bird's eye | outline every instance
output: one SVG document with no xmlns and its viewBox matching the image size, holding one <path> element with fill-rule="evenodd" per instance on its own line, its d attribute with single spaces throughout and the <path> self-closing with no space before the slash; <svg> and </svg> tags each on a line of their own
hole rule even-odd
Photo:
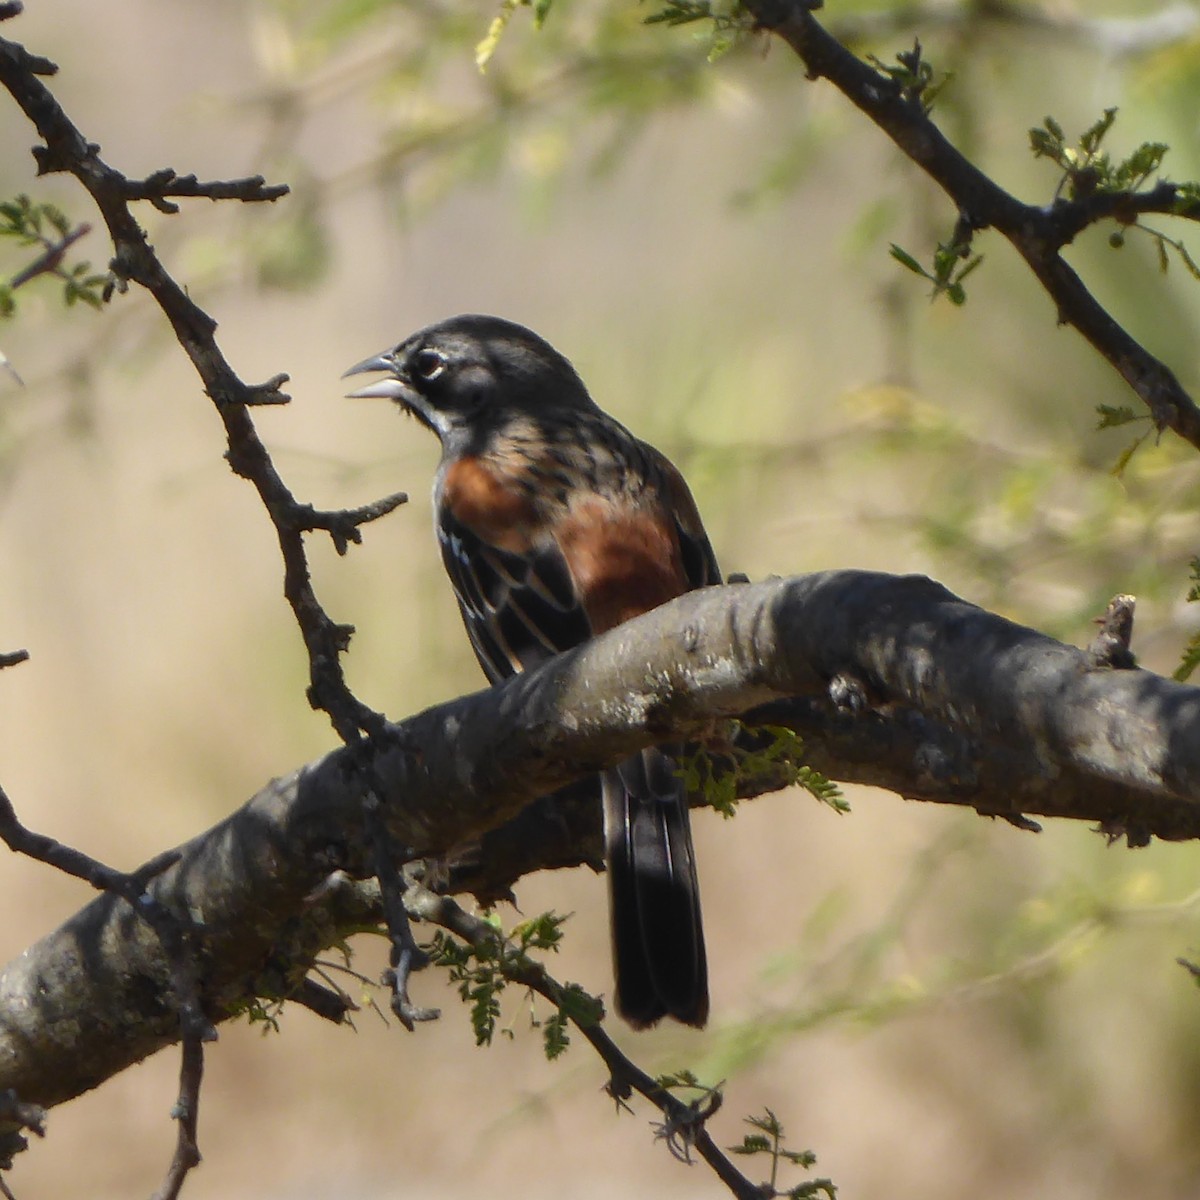
<svg viewBox="0 0 1200 1200">
<path fill-rule="evenodd" d="M 438 378 L 444 371 L 446 367 L 446 360 L 440 352 L 429 348 L 424 348 L 414 353 L 411 363 L 413 374 L 422 381 L 432 381 Z"/>
</svg>

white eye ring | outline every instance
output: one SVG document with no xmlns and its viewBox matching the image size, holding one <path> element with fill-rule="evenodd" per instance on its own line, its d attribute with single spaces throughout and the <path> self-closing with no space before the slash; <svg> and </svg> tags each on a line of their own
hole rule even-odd
<svg viewBox="0 0 1200 1200">
<path fill-rule="evenodd" d="M 412 358 L 412 369 L 414 374 L 423 381 L 430 382 L 442 375 L 446 368 L 446 361 L 444 355 L 438 351 L 430 348 L 422 348 L 415 353 Z"/>
</svg>

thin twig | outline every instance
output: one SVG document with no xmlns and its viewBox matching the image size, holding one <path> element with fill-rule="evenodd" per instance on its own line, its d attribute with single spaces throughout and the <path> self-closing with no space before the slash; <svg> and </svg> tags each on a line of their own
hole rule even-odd
<svg viewBox="0 0 1200 1200">
<path fill-rule="evenodd" d="M 930 118 L 918 96 L 906 95 L 900 84 L 848 50 L 815 20 L 810 0 L 744 0 L 759 27 L 782 38 L 804 62 L 809 78 L 826 78 L 881 129 L 944 190 L 958 208 L 960 224 L 976 232 L 992 226 L 1012 244 L 1055 303 L 1059 322 L 1073 326 L 1144 401 L 1159 430 L 1168 429 L 1200 449 L 1200 408 L 1171 371 L 1108 313 L 1059 253 L 1083 227 L 1111 215 L 1114 202 L 1097 198 L 1038 206 L 1024 203 L 1001 187 L 956 149 Z M 1172 212 L 1168 184 L 1122 198 L 1139 211 Z"/>
<path fill-rule="evenodd" d="M 285 401 L 279 390 L 283 375 L 258 386 L 246 385 L 231 368 L 215 340 L 216 323 L 165 270 L 130 208 L 130 202 L 174 194 L 223 195 L 242 200 L 272 199 L 283 192 L 252 179 L 205 185 L 167 169 L 133 182 L 100 158 L 99 147 L 85 138 L 37 75 L 54 71 L 54 65 L 29 54 L 21 45 L 0 38 L 0 80 L 38 130 L 45 144 L 33 150 L 40 173 L 69 172 L 75 176 L 96 202 L 115 248 L 111 269 L 117 278 L 141 285 L 153 295 L 194 366 L 224 425 L 228 444 L 226 456 L 231 468 L 254 485 L 273 522 L 284 563 L 284 591 L 302 633 L 310 665 L 309 703 L 328 713 L 337 733 L 348 744 L 380 717 L 351 695 L 339 663 L 353 630 L 330 619 L 317 599 L 311 583 L 302 535 L 308 528 L 303 509 L 279 475 L 250 418 L 251 406 Z M 333 541 L 345 545 L 344 521 Z"/>
<path fill-rule="evenodd" d="M 533 990 L 562 1011 L 599 1056 L 609 1072 L 608 1093 L 621 1105 L 634 1091 L 655 1106 L 665 1119 L 658 1131 L 678 1158 L 691 1146 L 739 1200 L 763 1200 L 763 1190 L 739 1171 L 708 1133 L 705 1122 L 719 1108 L 719 1100 L 709 1098 L 696 1105 L 684 1103 L 626 1056 L 599 1023 L 586 1024 L 573 1017 L 571 1007 L 562 1005 L 565 989 L 538 962 L 526 958 L 520 967 L 511 971 L 512 981 Z M 446 929 L 475 947 L 493 944 L 499 935 L 492 925 L 466 911 L 454 899 L 436 894 L 419 885 L 410 885 L 405 901 L 411 914 Z"/>
<path fill-rule="evenodd" d="M 383 822 L 378 792 L 371 788 L 364 804 L 367 832 L 372 844 L 374 874 L 379 883 L 384 917 L 390 944 L 389 968 L 383 979 L 391 991 L 391 1009 L 403 1026 L 411 1033 L 416 1023 L 434 1020 L 440 1016 L 440 1010 L 413 1005 L 408 993 L 408 982 L 412 973 L 427 967 L 429 956 L 417 945 L 405 905 L 406 884 L 397 865 L 405 857 L 394 844 Z"/>
<path fill-rule="evenodd" d="M 88 234 L 91 230 L 90 224 L 82 223 L 56 240 L 42 238 L 43 252 L 23 269 L 9 280 L 8 287 L 14 290 L 26 284 L 41 274 L 56 273 L 59 269 L 67 250 L 77 241 Z"/>
<path fill-rule="evenodd" d="M 125 199 L 130 201 L 147 200 L 161 211 L 171 214 L 179 212 L 179 206 L 167 200 L 168 196 L 191 197 L 204 197 L 214 201 L 231 199 L 247 202 L 274 201 L 288 194 L 290 189 L 285 184 L 267 185 L 262 175 L 226 181 L 200 182 L 194 174 L 179 176 L 172 168 L 163 168 L 142 180 L 123 179 L 122 190 Z"/>
<path fill-rule="evenodd" d="M 151 1200 L 177 1200 L 188 1173 L 201 1162 L 197 1133 L 200 1095 L 204 1064 L 203 1042 L 198 1038 L 185 1037 L 182 1044 L 179 1094 L 172 1116 L 177 1120 L 177 1138 L 175 1152 L 163 1183 Z"/>
</svg>

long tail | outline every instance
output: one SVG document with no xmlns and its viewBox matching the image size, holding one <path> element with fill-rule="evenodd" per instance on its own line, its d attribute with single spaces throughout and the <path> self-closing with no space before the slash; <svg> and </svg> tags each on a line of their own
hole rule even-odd
<svg viewBox="0 0 1200 1200">
<path fill-rule="evenodd" d="M 697 878 L 686 795 L 674 771 L 673 761 L 660 750 L 648 749 L 602 775 L 616 1010 L 634 1028 L 650 1026 L 666 1015 L 697 1028 L 705 1024 L 709 1008 L 706 959 Z"/>
</svg>

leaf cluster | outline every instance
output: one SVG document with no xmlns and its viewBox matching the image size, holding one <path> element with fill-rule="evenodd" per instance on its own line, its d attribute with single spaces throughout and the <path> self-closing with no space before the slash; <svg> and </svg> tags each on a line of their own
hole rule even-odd
<svg viewBox="0 0 1200 1200">
<path fill-rule="evenodd" d="M 1186 682 L 1200 665 L 1200 630 L 1190 636 L 1181 655 L 1181 660 L 1172 677 L 1181 682 Z M 1189 566 L 1189 576 L 1190 586 L 1186 594 L 1186 599 L 1190 604 L 1200 602 L 1200 557 L 1192 557 Z"/>
<path fill-rule="evenodd" d="M 1098 192 L 1116 193 L 1137 191 L 1158 170 L 1169 148 L 1164 142 L 1143 142 L 1127 157 L 1117 161 L 1102 146 L 1116 119 L 1118 108 L 1106 108 L 1101 117 L 1081 134 L 1076 145 L 1069 144 L 1061 125 L 1051 116 L 1046 117 L 1042 126 L 1029 129 L 1030 144 L 1035 157 L 1048 157 L 1063 169 L 1063 177 L 1060 186 L 1072 200 L 1082 200 Z"/>
<path fill-rule="evenodd" d="M 708 804 L 727 818 L 735 815 L 740 785 L 770 781 L 775 787 L 800 786 L 821 802 L 842 813 L 850 809 L 837 783 L 803 763 L 803 740 L 790 728 L 771 725 L 744 726 L 739 722 L 732 722 L 735 737 L 742 737 L 739 743 L 732 739 L 717 753 L 702 745 L 677 760 L 677 773 L 689 793 L 704 796 Z"/>
<path fill-rule="evenodd" d="M 1126 158 L 1114 159 L 1103 145 L 1116 120 L 1118 109 L 1111 106 L 1071 145 L 1058 121 L 1048 115 L 1041 126 L 1028 130 L 1034 157 L 1048 157 L 1064 171 L 1055 195 L 1065 193 L 1071 201 L 1083 202 L 1097 195 L 1134 196 L 1160 168 L 1170 146 L 1160 142 L 1143 142 Z M 1125 246 L 1127 228 L 1138 228 L 1154 240 L 1160 269 L 1164 274 L 1169 269 L 1172 251 L 1193 278 L 1200 279 L 1200 268 L 1182 241 L 1145 226 L 1134 208 L 1117 205 L 1110 214 L 1119 226 L 1109 235 L 1109 245 L 1116 250 Z M 1200 185 L 1193 183 L 1171 185 L 1173 200 L 1170 211 L 1182 215 L 1193 215 L 1200 195 Z"/>
<path fill-rule="evenodd" d="M 644 24 L 662 24 L 673 27 L 704 21 L 712 22 L 707 60 L 713 62 L 734 47 L 740 38 L 754 29 L 754 20 L 737 0 L 725 5 L 715 4 L 708 0 L 668 0 L 663 8 L 645 18 Z"/>
<path fill-rule="evenodd" d="M 553 0 L 502 0 L 501 8 L 490 24 L 485 36 L 477 43 L 475 50 L 475 64 L 481 72 L 485 71 L 499 44 L 512 17 L 520 6 L 532 8 L 535 29 L 541 30 L 552 6 Z"/>
<path fill-rule="evenodd" d="M 21 247 L 39 247 L 42 253 L 32 264 L 0 286 L 0 318 L 10 318 L 15 312 L 15 290 L 39 274 L 52 275 L 63 283 L 63 299 L 68 308 L 81 301 L 94 309 L 102 308 L 110 281 L 109 273 L 96 274 L 87 260 L 68 265 L 63 261 L 67 247 L 87 229 L 83 227 L 73 230 L 69 218 L 55 205 L 48 202 L 35 203 L 24 193 L 0 203 L 0 237 L 12 239 Z"/>
<path fill-rule="evenodd" d="M 911 51 L 903 51 L 896 54 L 896 65 L 888 64 L 873 55 L 867 55 L 868 61 L 898 87 L 901 95 L 907 102 L 919 105 L 925 115 L 929 114 L 939 93 L 953 80 L 953 73 L 945 72 L 939 77 L 931 63 L 924 57 L 921 43 L 917 38 Z"/>
<path fill-rule="evenodd" d="M 0 236 L 15 237 L 21 245 L 44 244 L 49 240 L 47 229 L 53 231 L 60 239 L 66 237 L 70 230 L 70 221 L 57 206 L 47 202 L 34 204 L 27 194 L 20 194 L 14 200 L 0 202 Z"/>
<path fill-rule="evenodd" d="M 263 999 L 257 996 L 230 1005 L 228 1012 L 231 1017 L 245 1016 L 250 1025 L 260 1025 L 263 1035 L 281 1033 L 280 1019 L 284 1006 L 284 1000 L 280 998 Z"/>
<path fill-rule="evenodd" d="M 539 967 L 531 954 L 558 951 L 566 916 L 548 912 L 519 923 L 506 936 L 495 918 L 488 920 L 496 936 L 465 944 L 439 930 L 426 948 L 433 963 L 446 969 L 468 1009 L 477 1046 L 491 1044 L 497 1031 L 510 1038 L 514 1036 L 513 1029 L 499 1027 L 502 994 L 510 983 L 526 984 Z M 545 1020 L 530 1016 L 531 1026 L 541 1029 L 545 1054 L 550 1061 L 560 1056 L 569 1045 L 568 1026 L 571 1022 L 584 1027 L 598 1023 L 604 1014 L 601 1003 L 576 984 L 568 983 L 555 989 L 556 1010 Z"/>
<path fill-rule="evenodd" d="M 947 243 L 939 243 L 934 255 L 931 269 L 924 268 L 911 254 L 895 243 L 890 246 L 890 255 L 915 274 L 927 280 L 933 285 L 930 294 L 931 301 L 944 294 L 956 306 L 963 306 L 967 297 L 962 283 L 983 261 L 983 255 L 971 255 L 970 244 L 953 239 Z"/>
<path fill-rule="evenodd" d="M 769 1155 L 771 1163 L 769 1180 L 763 1190 L 766 1196 L 782 1196 L 794 1200 L 803 1200 L 820 1195 L 832 1200 L 836 1197 L 836 1189 L 832 1181 L 826 1178 L 807 1180 L 780 1191 L 777 1187 L 778 1170 L 782 1162 L 808 1170 L 816 1163 L 816 1155 L 810 1151 L 794 1151 L 783 1148 L 786 1137 L 782 1124 L 770 1108 L 765 1108 L 762 1116 L 745 1118 L 745 1122 L 754 1132 L 746 1134 L 740 1144 L 726 1148 L 733 1154 L 741 1156 Z"/>
</svg>

